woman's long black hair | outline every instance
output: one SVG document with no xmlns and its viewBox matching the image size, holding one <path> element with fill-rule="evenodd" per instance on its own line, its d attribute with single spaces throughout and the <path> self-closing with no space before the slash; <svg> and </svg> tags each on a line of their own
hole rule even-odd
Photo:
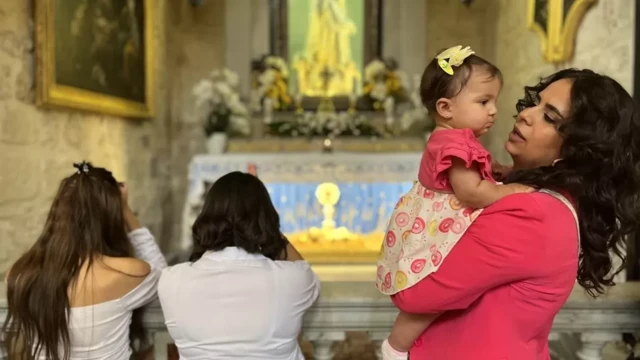
<svg viewBox="0 0 640 360">
<path fill-rule="evenodd" d="M 229 247 L 240 247 L 249 253 L 260 254 L 273 260 L 285 259 L 287 256 L 286 249 L 288 241 L 280 231 L 280 220 L 266 187 L 257 177 L 246 173 L 238 172 L 231 172 L 218 179 L 207 193 L 203 208 L 192 227 L 193 241 L 194 243 L 190 261 L 197 261 L 207 251 L 219 251 Z"/>
<path fill-rule="evenodd" d="M 624 260 L 623 251 L 627 237 L 635 235 L 640 225 L 640 120 L 635 102 L 627 91 L 615 80 L 588 70 L 567 69 L 558 72 L 544 79 L 537 85 L 525 88 L 525 95 L 517 104 L 518 112 L 536 103 L 540 93 L 551 83 L 563 79 L 572 80 L 570 117 L 558 129 L 563 141 L 559 160 L 555 165 L 516 171 L 510 174 L 506 182 L 517 182 L 540 188 L 560 189 L 569 193 L 577 205 L 577 211 L 580 221 L 581 250 L 577 281 L 593 296 L 603 293 L 606 286 L 614 285 L 613 275 L 623 269 L 613 270 L 612 252 Z"/>
</svg>

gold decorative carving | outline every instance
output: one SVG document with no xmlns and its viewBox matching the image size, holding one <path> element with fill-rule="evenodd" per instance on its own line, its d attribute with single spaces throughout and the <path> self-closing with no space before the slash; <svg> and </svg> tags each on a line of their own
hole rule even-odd
<svg viewBox="0 0 640 360">
<path fill-rule="evenodd" d="M 153 0 L 129 0 L 117 6 L 115 2 L 66 2 L 62 0 L 37 0 L 36 4 L 36 103 L 41 106 L 71 108 L 120 116 L 139 118 L 149 118 L 154 116 L 154 78 L 155 60 L 154 49 L 155 41 L 154 36 L 155 8 L 158 4 Z M 66 72 L 66 81 L 61 79 L 61 72 L 56 72 L 56 68 L 64 66 L 68 69 L 78 67 L 86 70 L 70 75 Z M 97 62 L 114 60 L 107 56 L 111 54 L 117 64 L 111 66 L 100 66 Z M 97 9 L 100 5 L 109 6 L 108 11 Z M 100 53 L 101 49 L 95 50 L 99 45 L 107 55 Z M 121 40 L 122 44 L 111 41 L 116 38 Z M 116 75 L 121 83 L 114 85 Z M 56 25 L 56 18 L 61 23 Z"/>
<path fill-rule="evenodd" d="M 561 63 L 567 61 L 573 56 L 575 40 L 578 27 L 585 13 L 598 0 L 528 0 L 527 21 L 527 25 L 529 29 L 537 33 L 540 39 L 542 54 L 545 61 L 553 63 Z"/>
</svg>

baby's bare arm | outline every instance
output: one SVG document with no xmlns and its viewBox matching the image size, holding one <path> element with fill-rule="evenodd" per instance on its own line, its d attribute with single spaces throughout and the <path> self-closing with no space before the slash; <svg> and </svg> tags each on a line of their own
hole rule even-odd
<svg viewBox="0 0 640 360">
<path fill-rule="evenodd" d="M 530 187 L 519 184 L 497 185 L 489 181 L 482 179 L 478 168 L 475 166 L 467 168 L 462 160 L 454 159 L 452 167 L 448 170 L 449 179 L 455 194 L 459 201 L 468 206 L 475 208 L 483 208 L 508 195 L 521 192 L 530 192 L 534 190 Z"/>
<path fill-rule="evenodd" d="M 390 335 L 388 339 L 389 344 L 397 351 L 408 352 L 418 338 L 439 315 L 440 314 L 416 314 L 406 313 L 401 311 L 395 321 Z"/>
</svg>

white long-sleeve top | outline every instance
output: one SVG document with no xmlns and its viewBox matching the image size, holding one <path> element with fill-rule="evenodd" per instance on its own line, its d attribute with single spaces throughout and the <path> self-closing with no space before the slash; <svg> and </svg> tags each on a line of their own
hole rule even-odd
<svg viewBox="0 0 640 360">
<path fill-rule="evenodd" d="M 156 298 L 157 294 L 157 286 L 162 270 L 167 267 L 166 261 L 152 235 L 147 228 L 140 228 L 129 233 L 128 237 L 134 248 L 136 257 L 150 264 L 151 271 L 139 285 L 121 298 L 89 306 L 71 308 L 69 319 L 69 329 L 71 342 L 70 353 L 70 360 L 129 360 L 132 353 L 130 346 L 129 329 L 133 310 L 142 307 Z M 37 359 L 44 360 L 45 356 L 42 352 Z"/>
<path fill-rule="evenodd" d="M 217 252 L 207 252 L 197 262 L 180 264 L 164 270 L 158 286 L 158 292 L 168 330 L 175 342 L 182 360 L 238 359 L 249 360 L 305 360 L 296 340 L 302 326 L 302 317 L 318 296 L 320 287 L 318 279 L 306 261 L 273 261 L 261 255 L 248 253 L 241 248 L 229 247 Z"/>
</svg>

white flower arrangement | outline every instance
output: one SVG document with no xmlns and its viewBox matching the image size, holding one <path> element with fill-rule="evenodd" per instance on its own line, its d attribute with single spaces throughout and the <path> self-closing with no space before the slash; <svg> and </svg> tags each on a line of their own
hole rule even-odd
<svg viewBox="0 0 640 360">
<path fill-rule="evenodd" d="M 204 129 L 207 136 L 217 132 L 227 132 L 233 135 L 249 135 L 251 131 L 248 109 L 241 100 L 239 95 L 236 89 L 239 82 L 238 74 L 226 68 L 225 69 L 212 71 L 208 77 L 199 81 L 193 88 L 192 93 L 195 99 L 196 112 L 201 115 L 205 124 Z"/>
<path fill-rule="evenodd" d="M 383 135 L 369 124 L 365 117 L 352 114 L 348 112 L 335 113 L 315 112 L 305 112 L 290 120 L 272 122 L 268 124 L 271 134 L 281 136 L 299 137 L 326 136 L 332 137 L 347 136 L 364 136 L 377 137 Z"/>
<path fill-rule="evenodd" d="M 364 73 L 364 94 L 369 96 L 375 101 L 381 103 L 385 101 L 388 97 L 393 97 L 397 99 L 402 96 L 404 91 L 408 88 L 408 79 L 406 73 L 400 70 L 393 68 L 382 60 L 376 59 L 365 66 Z M 393 63 L 393 60 L 388 61 Z"/>
</svg>

